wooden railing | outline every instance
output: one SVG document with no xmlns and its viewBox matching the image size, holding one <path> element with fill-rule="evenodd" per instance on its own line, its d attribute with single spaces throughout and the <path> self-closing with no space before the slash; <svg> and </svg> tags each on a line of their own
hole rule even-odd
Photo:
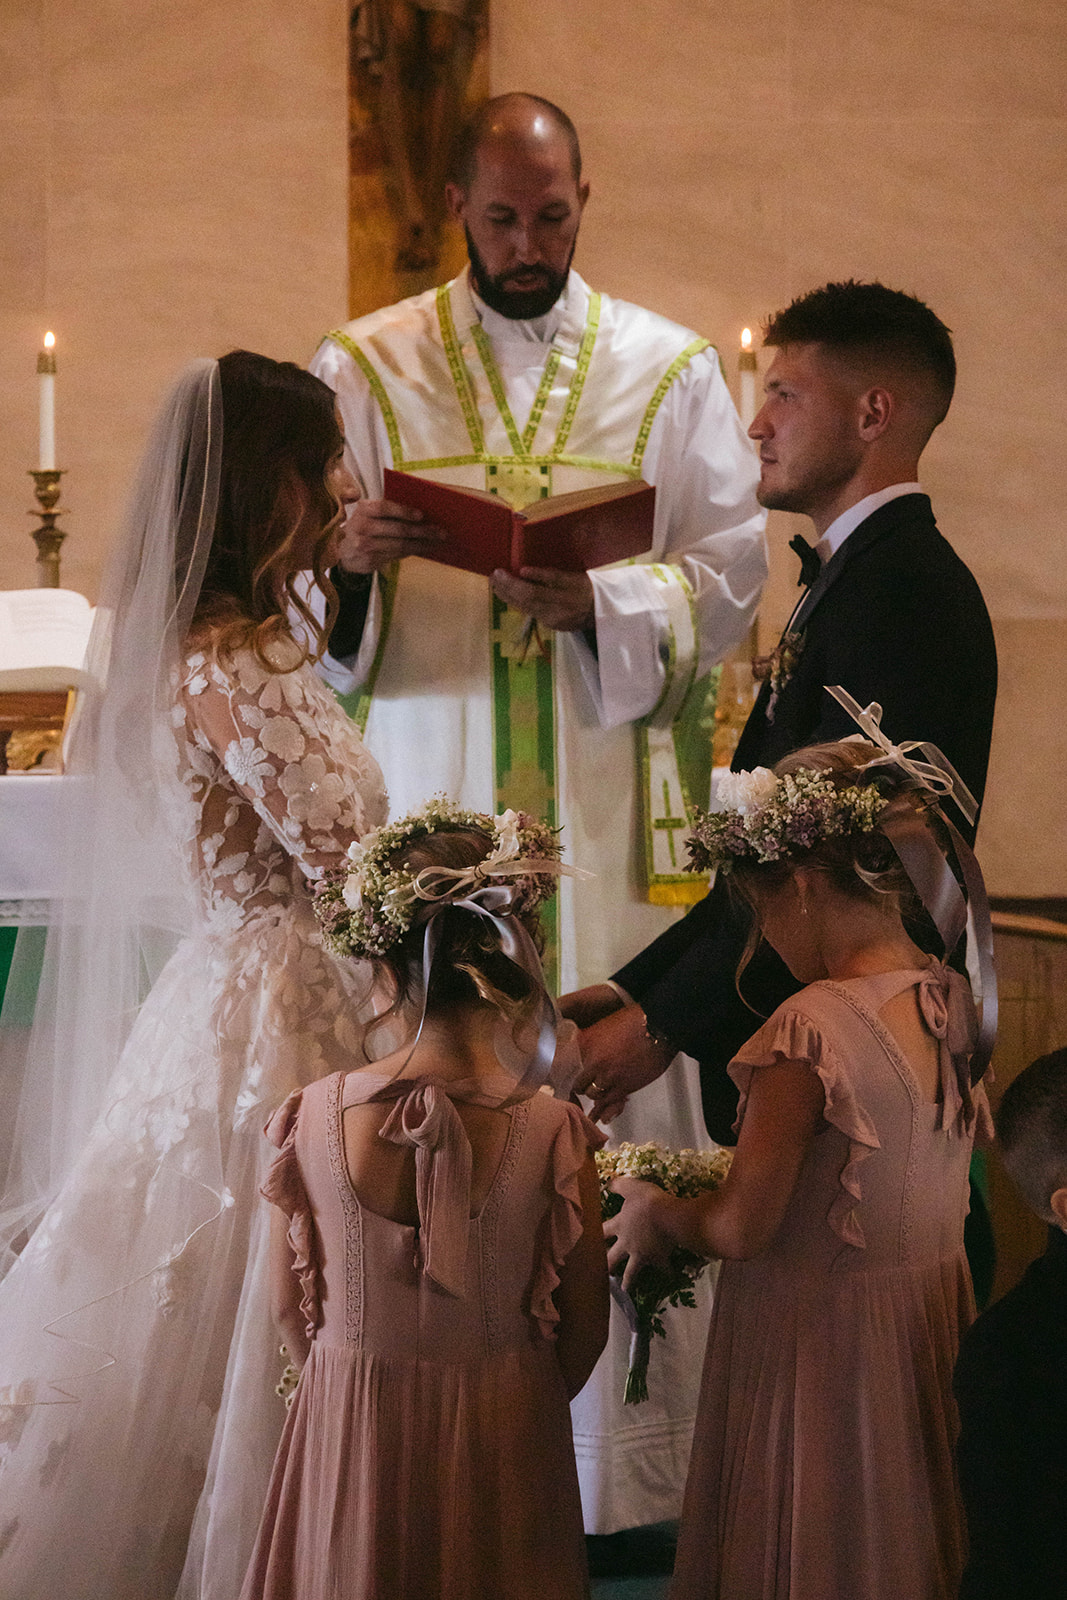
<svg viewBox="0 0 1067 1600">
<path fill-rule="evenodd" d="M 1059 941 L 1067 941 L 1067 923 L 1044 917 L 1021 913 L 994 910 L 990 915 L 994 931 L 1007 934 Z"/>
</svg>

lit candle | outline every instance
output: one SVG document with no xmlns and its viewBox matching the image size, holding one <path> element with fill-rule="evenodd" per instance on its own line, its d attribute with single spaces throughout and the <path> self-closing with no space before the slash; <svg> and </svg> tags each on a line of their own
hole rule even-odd
<svg viewBox="0 0 1067 1600">
<path fill-rule="evenodd" d="M 54 352 L 55 336 L 49 330 L 44 337 L 44 349 L 38 354 L 37 369 L 39 377 L 39 469 L 44 470 L 54 470 L 56 465 L 55 428 L 55 386 L 56 360 Z"/>
<path fill-rule="evenodd" d="M 756 383 L 757 365 L 756 354 L 752 346 L 752 332 L 747 327 L 742 330 L 739 364 L 740 398 L 739 413 L 742 426 L 747 430 L 756 415 Z"/>
</svg>

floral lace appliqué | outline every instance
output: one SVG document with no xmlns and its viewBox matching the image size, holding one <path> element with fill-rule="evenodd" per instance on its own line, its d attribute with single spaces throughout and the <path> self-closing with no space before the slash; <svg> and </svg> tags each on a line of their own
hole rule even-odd
<svg viewBox="0 0 1067 1600">
<path fill-rule="evenodd" d="M 197 650 L 188 656 L 177 692 L 175 718 L 180 774 L 193 808 L 200 883 L 206 908 L 218 931 L 235 929 L 253 912 L 291 901 L 302 885 L 341 860 L 349 843 L 383 820 L 388 806 L 379 771 L 341 707 L 307 664 L 289 672 L 269 673 L 249 651 L 239 652 L 225 665 Z"/>
</svg>

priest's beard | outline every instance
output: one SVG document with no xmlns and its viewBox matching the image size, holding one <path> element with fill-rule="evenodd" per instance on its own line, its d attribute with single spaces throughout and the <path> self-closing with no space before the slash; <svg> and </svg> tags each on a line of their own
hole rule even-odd
<svg viewBox="0 0 1067 1600">
<path fill-rule="evenodd" d="M 469 231 L 465 229 L 466 241 L 471 269 L 471 279 L 474 290 L 490 309 L 511 320 L 531 320 L 545 315 L 557 301 L 565 288 L 576 243 L 575 237 L 565 266 L 559 273 L 542 263 L 536 269 L 542 281 L 529 288 L 507 288 L 515 270 L 494 276 L 489 273 Z"/>
</svg>

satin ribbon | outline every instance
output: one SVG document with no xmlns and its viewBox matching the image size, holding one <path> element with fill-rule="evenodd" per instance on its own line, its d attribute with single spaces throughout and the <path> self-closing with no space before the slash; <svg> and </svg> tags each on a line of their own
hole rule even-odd
<svg viewBox="0 0 1067 1600">
<path fill-rule="evenodd" d="M 910 740 L 898 745 L 889 740 L 879 727 L 883 713 L 880 703 L 873 702 L 863 709 L 855 699 L 840 686 L 826 686 L 827 692 L 838 701 L 872 742 L 879 746 L 884 753 L 867 764 L 868 768 L 880 765 L 895 765 L 905 771 L 926 789 L 947 798 L 952 798 L 969 824 L 975 824 L 978 813 L 978 803 L 956 770 L 936 745 L 924 740 Z M 928 758 L 924 761 L 916 761 L 907 754 L 918 749 Z"/>
<path fill-rule="evenodd" d="M 495 878 L 525 876 L 566 876 L 578 879 L 589 879 L 595 876 L 591 872 L 568 865 L 554 858 L 520 858 L 497 862 L 488 858 L 466 868 L 449 868 L 445 866 L 430 866 L 422 869 L 412 880 L 413 897 L 426 901 L 435 901 L 454 894 L 463 887 L 475 887 Z"/>
<path fill-rule="evenodd" d="M 485 861 L 470 868 L 425 867 L 412 882 L 416 897 L 432 903 L 424 932 L 421 1013 L 417 1031 L 398 1074 L 404 1071 L 417 1048 L 426 1022 L 430 977 L 440 938 L 439 912 L 452 905 L 487 919 L 497 932 L 502 953 L 529 975 L 537 996 L 533 1015 L 518 1033 L 500 1016 L 493 1044 L 502 1069 L 518 1079 L 513 1093 L 501 1104 L 507 1106 L 527 1098 L 551 1079 L 559 1018 L 557 1007 L 546 991 L 538 951 L 520 918 L 513 913 L 517 886 L 484 882 Z M 491 865 L 491 876 L 555 875 L 588 878 L 594 875 L 550 858 L 529 858 Z M 461 899 L 454 898 L 458 886 L 473 888 Z"/>
<path fill-rule="evenodd" d="M 966 929 L 969 905 L 981 988 L 980 1025 L 970 1070 L 972 1084 L 980 1079 L 988 1066 L 996 1040 L 998 1005 L 992 928 L 988 899 L 981 868 L 970 846 L 937 804 L 933 809 L 946 830 L 967 891 L 964 895 L 931 829 L 917 812 L 880 825 L 943 940 L 946 962 L 950 959 Z M 978 811 L 977 801 L 938 747 L 926 741 L 908 741 L 894 746 L 879 729 L 882 709 L 876 702 L 863 709 L 841 686 L 825 687 L 884 754 L 869 761 L 861 771 L 882 765 L 895 765 L 907 773 L 924 789 L 943 798 L 952 798 L 969 823 L 975 823 Z M 914 761 L 906 752 L 921 749 L 927 761 Z"/>
</svg>

